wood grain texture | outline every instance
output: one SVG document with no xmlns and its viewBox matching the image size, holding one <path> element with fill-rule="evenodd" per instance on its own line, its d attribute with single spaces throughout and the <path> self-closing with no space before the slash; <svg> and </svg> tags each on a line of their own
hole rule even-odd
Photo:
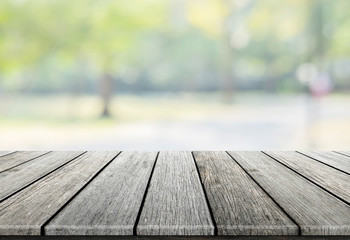
<svg viewBox="0 0 350 240">
<path fill-rule="evenodd" d="M 0 151 L 0 157 L 10 154 L 16 152 L 14 151 Z"/>
<path fill-rule="evenodd" d="M 43 176 L 76 157 L 82 154 L 84 152 L 50 152 L 31 161 L 26 162 L 1 173 L 0 174 L 1 189 L 0 190 L 0 201 L 22 188 Z"/>
<path fill-rule="evenodd" d="M 350 174 L 350 157 L 345 156 L 338 153 L 333 152 L 329 151 L 297 151 L 326 164 L 341 170 L 345 172 Z"/>
<path fill-rule="evenodd" d="M 270 156 L 294 170 L 312 181 L 340 198 L 350 204 L 350 175 L 344 173 L 319 162 L 309 158 L 296 152 L 288 152 L 284 151 L 282 152 L 265 152 Z"/>
<path fill-rule="evenodd" d="M 122 152 L 113 162 L 104 169 L 104 171 L 100 174 L 76 197 L 45 227 L 45 235 L 133 235 L 133 230 L 145 191 L 157 156 L 157 152 Z"/>
<path fill-rule="evenodd" d="M 34 159 L 47 153 L 49 152 L 35 151 L 20 151 L 18 152 L 17 152 L 0 157 L 0 172 L 6 171 L 7 170 L 18 165 L 22 164 L 26 162 Z"/>
<path fill-rule="evenodd" d="M 201 176 L 216 223 L 218 230 L 218 235 L 298 235 L 299 228 L 273 201 L 244 171 L 226 152 L 194 152 L 194 156 Z"/>
<path fill-rule="evenodd" d="M 123 235 L 119 236 L 75 236 L 64 235 L 62 236 L 27 236 L 23 237 L 19 236 L 0 236 L 0 240 L 349 240 L 349 236 L 287 236 L 127 236 Z"/>
<path fill-rule="evenodd" d="M 350 235 L 350 207 L 346 204 L 323 190 L 286 167 L 274 160 L 270 157 L 261 152 L 228 152 L 265 190 L 300 226 L 302 235 Z"/>
<path fill-rule="evenodd" d="M 193 158 L 190 152 L 160 152 L 153 174 L 137 228 L 137 235 L 214 235 L 214 228 L 206 201 Z"/>
<path fill-rule="evenodd" d="M 70 199 L 107 164 L 117 155 L 117 152 L 88 152 L 51 174 L 41 179 L 17 194 L 0 203 L 0 235 L 40 235 L 42 226 Z"/>
</svg>

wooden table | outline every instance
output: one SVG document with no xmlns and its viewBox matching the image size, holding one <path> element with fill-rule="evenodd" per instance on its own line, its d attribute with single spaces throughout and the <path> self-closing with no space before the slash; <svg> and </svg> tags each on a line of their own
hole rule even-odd
<svg viewBox="0 0 350 240">
<path fill-rule="evenodd" d="M 191 238 L 196 239 L 350 239 L 350 152 L 257 152 L 214 152 L 206 151 L 184 152 L 120 152 L 116 151 L 84 152 L 0 152 L 0 238 L 4 239 L 9 236 L 24 236 L 29 240 L 34 234 L 43 239 L 59 235 L 61 240 L 68 236 L 92 235 L 100 239 L 110 239 L 106 236 L 124 239 L 158 239 L 170 236 L 175 239 Z"/>
</svg>

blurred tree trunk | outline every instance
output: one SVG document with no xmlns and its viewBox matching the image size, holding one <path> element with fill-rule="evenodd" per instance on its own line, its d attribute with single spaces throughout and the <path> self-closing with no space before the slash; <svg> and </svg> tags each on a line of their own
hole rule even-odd
<svg viewBox="0 0 350 240">
<path fill-rule="evenodd" d="M 234 92 L 234 81 L 232 64 L 233 60 L 233 50 L 230 43 L 230 35 L 229 33 L 225 33 L 223 34 L 222 43 L 222 75 L 224 98 L 224 102 L 230 103 L 232 100 Z"/>
<path fill-rule="evenodd" d="M 308 25 L 308 29 L 309 41 L 313 43 L 313 46 L 311 47 L 307 57 L 307 60 L 315 63 L 320 71 L 323 67 L 324 56 L 326 51 L 326 43 L 323 31 L 324 29 L 324 18 L 323 14 L 324 8 L 324 0 L 313 0 L 310 4 L 310 17 Z"/>
<path fill-rule="evenodd" d="M 322 65 L 323 65 L 323 60 L 325 53 L 325 40 L 323 31 L 324 29 L 324 19 L 323 12 L 324 4 L 323 0 L 316 0 L 318 1 L 314 1 L 315 6 L 314 7 L 315 29 L 315 36 L 317 37 L 316 44 L 316 50 L 315 48 L 316 54 L 314 54 L 318 57 Z"/>
<path fill-rule="evenodd" d="M 315 64 L 319 72 L 326 71 L 326 65 L 325 58 L 327 50 L 327 42 L 324 35 L 324 30 L 325 18 L 324 20 L 325 0 L 312 0 L 310 6 L 310 16 L 309 20 L 308 29 L 309 41 L 313 42 L 313 46 L 307 55 L 307 61 Z M 320 112 L 322 107 L 320 99 L 312 95 L 310 90 L 306 105 L 307 115 L 307 127 L 306 134 L 307 138 L 308 148 L 313 149 L 318 148 L 318 135 L 316 129 L 313 127 L 319 122 L 320 116 Z"/>
<path fill-rule="evenodd" d="M 222 2 L 227 10 L 228 8 L 228 13 L 223 22 L 222 27 L 222 37 L 221 41 L 222 49 L 222 73 L 224 96 L 224 101 L 229 103 L 232 102 L 235 88 L 235 77 L 234 70 L 235 50 L 232 44 L 232 39 L 234 31 L 242 25 L 242 21 L 253 8 L 256 3 L 255 1 L 251 1 L 246 3 L 242 6 L 237 8 L 237 4 L 233 1 L 222 0 Z"/>
<path fill-rule="evenodd" d="M 271 93 L 275 93 L 277 89 L 278 79 L 276 76 L 274 64 L 275 57 L 274 59 L 274 55 L 267 51 L 264 56 L 264 59 L 266 63 L 266 67 L 265 78 L 263 86 L 263 89 L 267 92 Z M 266 47 L 268 44 L 270 43 L 266 43 Z"/>
<path fill-rule="evenodd" d="M 100 80 L 100 93 L 102 98 L 103 106 L 102 117 L 109 117 L 111 116 L 110 111 L 110 101 L 112 97 L 113 93 L 113 78 L 111 74 L 107 72 L 105 72 L 102 76 Z"/>
<path fill-rule="evenodd" d="M 81 54 L 77 60 L 77 71 L 73 80 L 72 91 L 72 92 L 74 96 L 79 95 L 85 92 L 86 92 L 87 78 L 87 69 L 88 71 L 87 61 L 85 57 Z"/>
<path fill-rule="evenodd" d="M 229 9 L 229 13 L 225 18 L 222 24 L 222 35 L 221 39 L 222 57 L 222 78 L 223 94 L 224 92 L 223 98 L 224 102 L 228 103 L 232 102 L 234 91 L 234 85 L 233 80 L 234 82 L 233 71 L 233 49 L 231 45 L 232 28 L 235 24 L 233 22 L 234 13 L 233 10 L 232 2 L 228 2 L 223 0 L 224 6 Z"/>
</svg>

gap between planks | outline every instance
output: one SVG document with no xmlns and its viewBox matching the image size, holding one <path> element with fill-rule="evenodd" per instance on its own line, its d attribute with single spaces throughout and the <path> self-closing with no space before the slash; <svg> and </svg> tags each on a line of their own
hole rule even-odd
<svg viewBox="0 0 350 240">
<path fill-rule="evenodd" d="M 122 152 L 100 173 L 68 204 L 61 210 L 59 214 L 55 217 L 44 227 L 46 235 L 133 235 L 134 228 L 137 224 L 137 217 L 142 208 L 142 200 L 145 196 L 146 188 L 151 178 L 150 176 L 158 154 L 157 152 Z"/>
<path fill-rule="evenodd" d="M 58 157 L 62 157 L 67 152 L 50 152 L 46 154 L 17 166 L 4 172 L 0 173 L 0 180 L 4 183 L 8 185 L 0 191 L 0 203 L 23 190 L 36 182 L 54 172 L 77 158 L 81 156 L 87 152 L 69 152 L 70 154 L 59 161 L 55 163 L 51 163 L 47 166 L 43 166 L 39 167 L 40 171 L 35 166 L 38 162 L 47 160 L 47 158 L 52 158 L 51 161 Z M 31 176 L 29 180 L 26 175 L 22 173 L 28 170 L 28 166 Z M 46 172 L 42 172 L 41 170 L 46 170 Z M 10 184 L 11 180 L 13 183 Z"/>
<path fill-rule="evenodd" d="M 157 152 L 156 158 L 152 168 L 150 176 L 148 180 L 146 188 L 144 194 L 136 219 L 135 224 L 133 228 L 133 235 L 136 236 L 137 236 L 137 226 L 139 222 L 141 215 L 141 214 L 145 201 L 148 191 L 150 184 L 154 171 L 159 156 L 159 152 Z"/>
<path fill-rule="evenodd" d="M 289 161 L 288 162 L 286 156 L 290 152 L 275 152 L 266 152 L 262 152 L 292 171 L 314 184 L 320 188 L 346 204 L 350 205 L 350 194 L 348 189 L 350 189 L 350 176 L 343 172 L 329 166 L 321 162 L 315 161 L 302 154 L 295 152 L 294 153 L 300 155 L 292 155 L 288 156 Z M 296 167 L 300 167 L 294 163 L 289 160 L 293 157 L 298 158 L 305 158 L 306 161 L 310 161 L 310 166 L 299 169 Z M 338 182 L 331 178 L 337 177 Z M 291 151 L 290 154 L 294 154 Z"/>
<path fill-rule="evenodd" d="M 350 218 L 349 220 L 350 209 L 348 205 L 336 198 L 309 181 L 292 171 L 262 152 L 229 152 L 231 156 L 245 168 L 255 179 L 289 214 L 298 224 L 301 228 L 301 235 L 350 235 Z"/>
<path fill-rule="evenodd" d="M 78 191 L 101 169 L 109 162 L 116 157 L 118 152 L 89 152 L 76 159 L 54 173 L 49 175 L 28 187 L 19 193 L 0 203 L 1 214 L 0 217 L 0 235 L 40 235 L 40 230 L 43 224 L 67 202 Z M 58 193 L 60 197 L 56 197 Z"/>
<path fill-rule="evenodd" d="M 62 207 L 61 207 L 49 218 L 47 220 L 44 224 L 41 225 L 40 231 L 40 235 L 45 235 L 45 228 L 64 208 L 77 196 L 78 196 L 81 191 L 86 187 L 109 165 L 121 154 L 121 151 L 119 151 L 116 155 L 101 168 L 84 184 L 81 188 L 62 205 Z"/>
<path fill-rule="evenodd" d="M 328 166 L 342 172 L 347 174 L 350 175 L 350 160 L 349 156 L 337 152 L 323 151 L 297 151 L 298 153 L 303 155 Z"/>
<path fill-rule="evenodd" d="M 198 176 L 200 180 L 202 188 L 205 198 L 208 208 L 212 221 L 214 228 L 214 236 L 217 236 L 218 234 L 218 229 L 216 221 L 214 217 L 213 211 L 208 198 L 208 195 L 204 186 L 204 184 L 201 176 L 200 173 L 197 162 L 194 155 L 194 154 L 193 150 L 191 153 L 193 160 L 194 161 Z"/>
<path fill-rule="evenodd" d="M 42 225 L 42 230 L 46 224 L 53 218 L 58 214 L 59 214 L 61 210 L 65 208 L 66 205 L 70 202 L 85 188 L 100 174 L 102 173 L 104 169 L 118 157 L 120 153 L 119 153 L 108 163 L 99 171 L 75 194 L 50 218 L 47 222 Z M 216 230 L 217 232 L 217 228 L 213 214 L 203 182 L 198 167 L 196 160 L 193 155 L 193 152 L 191 152 L 193 161 L 194 161 L 196 172 L 200 180 L 202 190 L 203 190 L 207 206 L 209 210 L 210 216 L 214 226 L 214 234 Z M 138 211 L 137 222 L 135 223 L 133 232 L 136 234 L 136 230 L 141 214 L 148 192 L 152 178 L 154 170 L 156 166 L 159 153 L 159 151 L 156 158 L 156 159 L 152 168 L 151 174 L 148 180 L 146 189 L 144 193 L 141 205 Z M 271 195 L 266 192 L 264 188 L 262 188 L 254 178 L 239 164 L 232 156 L 228 154 L 232 159 L 234 161 L 241 167 L 253 181 L 257 183 L 260 188 L 269 195 L 271 199 L 276 202 L 279 207 L 283 210 L 284 210 L 274 199 Z M 278 161 L 276 159 L 272 158 L 273 160 L 278 162 L 285 167 L 295 172 L 293 169 L 291 169 Z M 293 218 L 291 218 L 289 214 L 285 214 L 288 216 L 294 221 Z M 305 178 L 304 176 L 296 172 L 296 173 Z M 299 228 L 301 227 L 298 224 Z M 310 180 L 306 178 L 306 179 L 310 181 Z M 280 238 L 278 239 L 282 239 L 284 238 Z M 272 156 L 267 155 L 270 157 Z M 49 175 L 50 173 L 46 174 Z M 286 239 L 288 239 L 287 236 Z M 42 232 L 43 234 L 43 229 Z"/>
<path fill-rule="evenodd" d="M 50 153 L 50 151 L 18 151 L 11 153 L 0 157 L 0 173 L 7 171 L 23 164 Z"/>
<path fill-rule="evenodd" d="M 218 230 L 218 235 L 277 235 L 281 236 L 286 235 L 298 235 L 299 231 L 298 225 L 294 223 L 288 215 L 283 212 L 281 208 L 277 205 L 269 195 L 264 192 L 261 188 L 232 158 L 227 152 L 217 151 L 196 151 L 194 155 L 204 187 L 207 191 L 209 203 L 216 221 Z"/>
</svg>

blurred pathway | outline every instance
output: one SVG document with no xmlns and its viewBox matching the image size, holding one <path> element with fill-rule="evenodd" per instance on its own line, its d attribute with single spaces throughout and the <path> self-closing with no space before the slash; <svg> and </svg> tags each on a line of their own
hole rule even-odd
<svg viewBox="0 0 350 240">
<path fill-rule="evenodd" d="M 218 150 L 283 150 L 306 149 L 350 149 L 350 98 L 325 100 L 320 103 L 320 108 L 315 119 L 309 116 L 311 111 L 305 97 L 286 99 L 272 98 L 268 103 L 250 104 L 241 104 L 229 105 L 218 111 L 210 112 L 196 116 L 195 114 L 189 118 L 151 121 L 142 121 L 131 123 L 118 123 L 106 126 L 65 126 L 53 127 L 43 126 L 8 128 L 0 128 L 1 138 L 0 149 L 7 150 L 23 149 L 28 150 L 82 150 L 86 149 L 93 150 Z"/>
</svg>

